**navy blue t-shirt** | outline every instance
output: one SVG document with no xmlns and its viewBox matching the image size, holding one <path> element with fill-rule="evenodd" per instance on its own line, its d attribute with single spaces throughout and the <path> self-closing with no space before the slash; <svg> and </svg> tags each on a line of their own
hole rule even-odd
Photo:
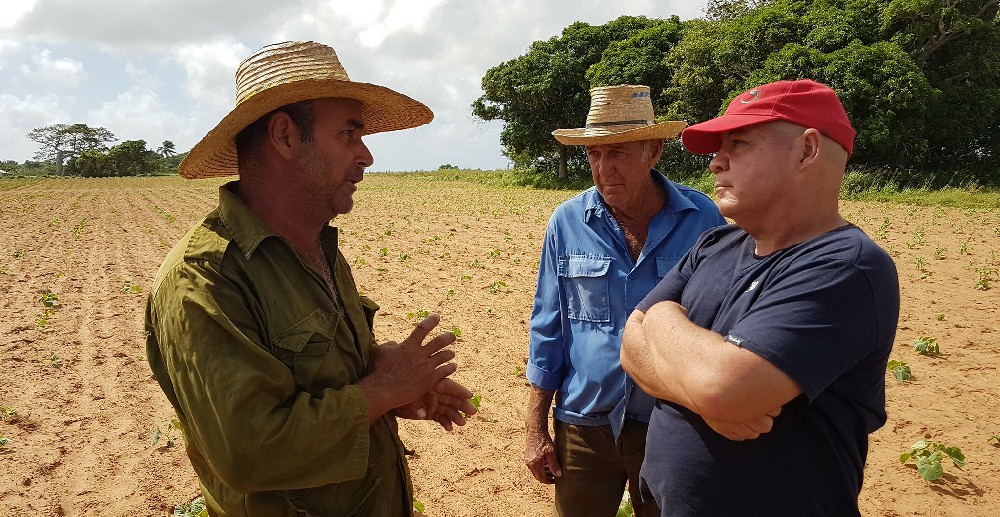
<svg viewBox="0 0 1000 517">
<path fill-rule="evenodd" d="M 738 227 L 731 225 L 707 231 L 694 247 L 637 307 L 644 311 L 660 300 L 672 300 L 686 307 L 692 322 L 725 336 L 728 342 L 757 353 L 788 375 L 805 392 L 784 406 L 771 431 L 754 440 L 735 442 L 717 434 L 698 415 L 677 404 L 659 400 L 650 421 L 641 478 L 667 516 L 710 515 L 858 515 L 857 498 L 861 488 L 869 434 L 885 424 L 885 368 L 894 340 L 899 314 L 898 278 L 893 260 L 858 228 L 851 224 L 764 257 L 754 255 L 755 240 Z"/>
</svg>

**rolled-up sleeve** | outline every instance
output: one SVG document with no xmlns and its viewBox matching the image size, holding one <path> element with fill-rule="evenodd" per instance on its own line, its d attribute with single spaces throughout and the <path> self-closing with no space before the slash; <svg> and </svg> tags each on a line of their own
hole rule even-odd
<svg viewBox="0 0 1000 517">
<path fill-rule="evenodd" d="M 564 377 L 565 353 L 563 339 L 562 293 L 558 275 L 558 251 L 556 245 L 557 239 L 555 225 L 550 221 L 543 241 L 534 301 L 530 324 L 529 347 L 529 358 L 526 368 L 526 379 L 534 385 L 545 390 L 556 391 L 561 387 Z"/>
</svg>

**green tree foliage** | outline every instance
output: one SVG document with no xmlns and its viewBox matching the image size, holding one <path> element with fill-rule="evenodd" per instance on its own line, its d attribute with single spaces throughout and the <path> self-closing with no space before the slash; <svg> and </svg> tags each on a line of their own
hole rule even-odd
<svg viewBox="0 0 1000 517">
<path fill-rule="evenodd" d="M 102 127 L 91 127 L 85 124 L 56 124 L 34 129 L 27 134 L 28 138 L 36 142 L 41 146 L 34 156 L 35 160 L 49 161 L 55 164 L 59 174 L 61 174 L 64 159 L 77 157 L 83 152 L 89 150 L 107 150 L 107 144 L 117 140 L 114 134 Z"/>
<path fill-rule="evenodd" d="M 146 149 L 146 142 L 142 140 L 127 140 L 113 147 L 106 153 L 99 151 L 86 151 L 71 161 L 67 168 L 70 173 L 88 177 L 105 177 L 109 176 L 118 177 L 155 174 L 170 166 L 165 163 L 171 158 L 163 158 L 155 152 Z"/>
<path fill-rule="evenodd" d="M 567 167 L 572 164 L 580 166 L 586 161 L 582 152 L 574 153 L 554 140 L 551 134 L 554 129 L 580 127 L 585 120 L 589 105 L 589 85 L 585 75 L 589 67 L 600 60 L 604 51 L 612 42 L 624 40 L 637 33 L 662 22 L 641 17 L 624 16 L 598 27 L 580 21 L 563 29 L 561 36 L 533 43 L 526 54 L 489 69 L 482 81 L 483 95 L 472 104 L 472 113 L 481 119 L 505 121 L 500 140 L 506 154 L 518 167 L 533 166 L 543 170 L 559 170 L 560 177 L 567 178 Z"/>
<path fill-rule="evenodd" d="M 164 158 L 167 158 L 176 155 L 176 151 L 175 144 L 171 141 L 165 140 L 162 144 L 155 152 L 160 155 Z"/>
</svg>

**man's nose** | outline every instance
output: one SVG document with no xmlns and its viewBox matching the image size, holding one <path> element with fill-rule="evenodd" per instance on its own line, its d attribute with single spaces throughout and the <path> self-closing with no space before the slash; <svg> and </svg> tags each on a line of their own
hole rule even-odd
<svg viewBox="0 0 1000 517">
<path fill-rule="evenodd" d="M 728 168 L 728 158 L 721 152 L 717 152 L 713 154 L 709 166 L 710 170 L 715 174 L 721 173 Z"/>
<path fill-rule="evenodd" d="M 363 141 L 360 144 L 360 150 L 358 155 L 356 164 L 362 168 L 367 168 L 372 165 L 374 160 L 373 156 L 368 148 Z"/>
</svg>

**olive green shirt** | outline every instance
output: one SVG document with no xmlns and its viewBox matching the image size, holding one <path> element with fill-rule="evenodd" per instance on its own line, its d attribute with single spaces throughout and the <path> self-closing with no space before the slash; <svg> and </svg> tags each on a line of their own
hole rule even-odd
<svg viewBox="0 0 1000 517">
<path fill-rule="evenodd" d="M 331 261 L 336 289 L 332 292 L 312 269 L 305 266 L 289 243 L 272 232 L 236 195 L 237 182 L 220 187 L 220 205 L 168 252 L 147 300 L 146 325 L 148 358 L 153 374 L 176 411 L 183 431 L 187 450 L 212 515 L 237 516 L 329 515 L 404 516 L 412 515 L 411 483 L 394 416 L 386 415 L 369 427 L 366 400 L 355 383 L 364 376 L 372 358 L 372 319 L 379 306 L 359 295 L 347 262 L 338 250 L 336 228 L 324 227 L 321 243 Z"/>
</svg>

